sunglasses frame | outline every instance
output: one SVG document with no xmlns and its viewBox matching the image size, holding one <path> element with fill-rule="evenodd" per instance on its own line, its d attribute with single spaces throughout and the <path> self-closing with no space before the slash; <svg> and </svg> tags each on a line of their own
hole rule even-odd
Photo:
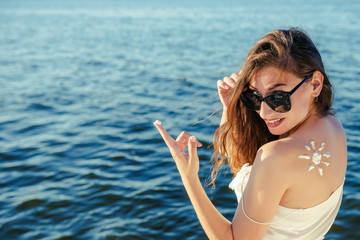
<svg viewBox="0 0 360 240">
<path fill-rule="evenodd" d="M 288 92 L 282 91 L 278 91 L 274 94 L 270 94 L 263 98 L 257 95 L 247 92 L 251 89 L 245 91 L 240 95 L 240 99 L 243 104 L 249 109 L 255 111 L 259 111 L 261 108 L 261 102 L 264 102 L 273 110 L 280 113 L 284 113 L 290 111 L 291 107 L 290 97 L 296 90 L 300 88 L 300 86 L 308 80 L 313 74 L 311 72 L 311 74 L 307 76 L 297 85 L 290 91 Z M 269 97 L 275 96 L 280 93 L 282 94 L 284 104 L 280 105 L 274 104 L 273 100 L 269 100 Z M 245 94 L 251 94 L 253 98 L 254 97 L 260 101 L 259 106 L 258 110 L 255 104 L 252 104 L 252 106 L 248 104 L 249 101 Z M 281 106 L 286 106 L 285 110 L 280 110 L 279 107 L 283 107 Z"/>
</svg>

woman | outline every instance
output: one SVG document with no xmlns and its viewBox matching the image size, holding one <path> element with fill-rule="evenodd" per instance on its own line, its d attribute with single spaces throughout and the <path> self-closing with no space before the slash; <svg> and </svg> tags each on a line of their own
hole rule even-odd
<svg viewBox="0 0 360 240">
<path fill-rule="evenodd" d="M 331 226 L 340 207 L 343 186 L 347 163 L 346 137 L 343 128 L 331 110 L 332 98 L 332 89 L 319 53 L 310 38 L 301 30 L 292 28 L 288 30 L 277 30 L 269 33 L 259 40 L 249 52 L 240 72 L 217 82 L 219 96 L 223 106 L 223 113 L 221 123 L 214 136 L 214 168 L 212 176 L 214 182 L 220 165 L 227 162 L 236 176 L 229 186 L 235 190 L 239 203 L 232 222 L 223 217 L 210 201 L 202 187 L 198 177 L 199 163 L 196 149 L 202 145 L 194 137 L 183 131 L 175 140 L 170 137 L 159 121 L 155 121 L 155 125 L 168 146 L 178 168 L 184 185 L 200 221 L 208 237 L 214 239 L 322 239 Z M 188 153 L 184 152 L 188 146 Z"/>
</svg>

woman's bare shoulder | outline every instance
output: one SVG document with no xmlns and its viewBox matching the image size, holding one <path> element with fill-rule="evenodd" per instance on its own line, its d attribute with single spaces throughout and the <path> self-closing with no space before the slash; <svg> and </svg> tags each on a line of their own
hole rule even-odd
<svg viewBox="0 0 360 240">
<path fill-rule="evenodd" d="M 312 124 L 293 135 L 265 144 L 259 150 L 254 165 L 257 170 L 265 169 L 271 171 L 273 176 L 280 176 L 289 183 L 289 187 L 309 184 L 315 181 L 319 183 L 319 186 L 324 185 L 321 187 L 329 186 L 330 189 L 336 188 L 343 180 L 346 169 L 347 154 L 346 149 L 346 138 L 341 124 L 336 118 L 331 116 L 314 121 Z M 304 181 L 299 181 L 301 179 Z"/>
<path fill-rule="evenodd" d="M 301 148 L 303 148 L 303 144 L 301 147 L 300 141 L 292 138 L 285 138 L 270 142 L 265 144 L 258 150 L 254 164 L 254 171 L 261 171 L 263 168 L 266 174 L 271 174 L 277 176 L 280 174 L 283 177 L 290 169 L 292 165 L 291 163 L 293 159 L 297 157 L 301 151 Z"/>
<path fill-rule="evenodd" d="M 318 119 L 291 135 L 265 144 L 259 149 L 258 154 L 261 158 L 261 156 L 272 159 L 272 161 L 279 161 L 284 162 L 283 158 L 290 159 L 298 159 L 299 155 L 300 154 L 307 151 L 314 152 L 318 152 L 332 148 L 330 149 L 341 150 L 338 148 L 336 149 L 333 147 L 341 145 L 346 148 L 346 138 L 344 130 L 341 123 L 333 116 L 326 116 Z"/>
</svg>

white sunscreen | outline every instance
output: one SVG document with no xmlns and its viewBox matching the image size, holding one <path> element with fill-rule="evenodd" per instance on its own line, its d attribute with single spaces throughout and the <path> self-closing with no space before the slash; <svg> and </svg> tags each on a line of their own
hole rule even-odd
<svg viewBox="0 0 360 240">
<path fill-rule="evenodd" d="M 306 154 L 302 154 L 297 157 L 300 159 L 312 160 L 311 161 L 308 170 L 309 171 L 317 167 L 318 171 L 321 176 L 323 176 L 323 170 L 322 165 L 328 166 L 331 164 L 328 162 L 323 160 L 323 157 L 328 158 L 332 155 L 329 152 L 321 153 L 324 149 L 325 148 L 325 144 L 326 143 L 322 142 L 320 147 L 317 150 L 315 146 L 315 141 L 311 140 L 310 143 L 310 147 L 309 145 L 305 145 L 305 149 L 313 153 L 308 155 Z"/>
</svg>

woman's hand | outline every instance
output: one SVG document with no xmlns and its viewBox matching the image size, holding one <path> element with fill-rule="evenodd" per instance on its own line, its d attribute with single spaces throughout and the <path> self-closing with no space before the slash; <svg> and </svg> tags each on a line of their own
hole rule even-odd
<svg viewBox="0 0 360 240">
<path fill-rule="evenodd" d="M 182 131 L 175 141 L 167 132 L 162 126 L 160 121 L 156 120 L 154 123 L 155 127 L 157 128 L 169 149 L 172 156 L 175 161 L 177 167 L 179 172 L 182 177 L 191 177 L 198 176 L 199 166 L 199 159 L 197 153 L 197 148 L 203 145 L 193 136 L 186 132 Z M 188 152 L 185 152 L 186 148 L 188 148 Z"/>
<path fill-rule="evenodd" d="M 236 83 L 240 80 L 240 77 L 238 73 L 233 73 L 230 78 L 228 77 L 224 77 L 223 80 L 219 80 L 217 81 L 217 85 L 219 97 L 222 103 L 225 108 L 228 106 L 229 102 L 229 98 L 234 88 Z"/>
</svg>

